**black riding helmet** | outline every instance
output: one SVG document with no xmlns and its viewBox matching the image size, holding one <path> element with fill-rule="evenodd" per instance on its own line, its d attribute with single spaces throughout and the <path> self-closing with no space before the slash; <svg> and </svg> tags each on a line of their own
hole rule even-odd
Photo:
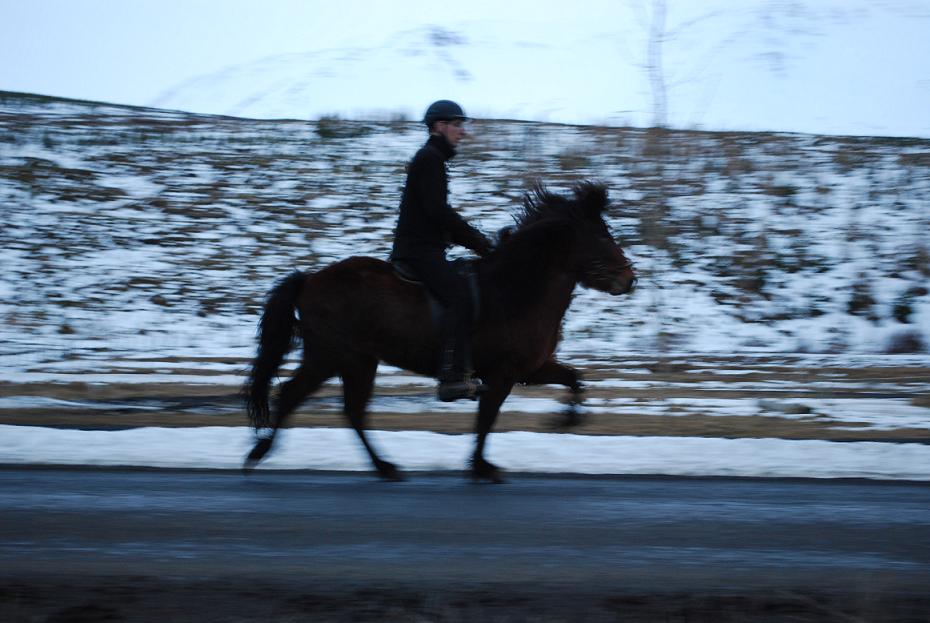
<svg viewBox="0 0 930 623">
<path fill-rule="evenodd" d="M 423 123 L 430 127 L 437 121 L 443 121 L 466 120 L 468 119 L 460 105 L 450 100 L 438 100 L 429 106 L 424 116 Z"/>
</svg>

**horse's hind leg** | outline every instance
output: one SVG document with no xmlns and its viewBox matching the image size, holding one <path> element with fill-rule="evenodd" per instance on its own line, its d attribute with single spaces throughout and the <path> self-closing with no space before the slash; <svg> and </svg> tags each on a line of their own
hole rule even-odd
<svg viewBox="0 0 930 623">
<path fill-rule="evenodd" d="M 345 365 L 342 372 L 344 399 L 344 411 L 346 415 L 368 453 L 375 468 L 383 479 L 393 481 L 398 481 L 403 479 L 397 467 L 392 463 L 381 459 L 373 447 L 365 432 L 365 426 L 367 413 L 366 409 L 372 393 L 377 367 L 377 359 L 357 360 Z"/>
<path fill-rule="evenodd" d="M 246 459 L 243 469 L 247 472 L 256 466 L 271 449 L 278 429 L 284 425 L 292 412 L 312 393 L 331 377 L 332 373 L 324 368 L 321 364 L 305 360 L 303 364 L 297 369 L 291 379 L 282 384 L 275 406 L 271 430 L 269 434 L 263 436 L 258 440 Z"/>
</svg>

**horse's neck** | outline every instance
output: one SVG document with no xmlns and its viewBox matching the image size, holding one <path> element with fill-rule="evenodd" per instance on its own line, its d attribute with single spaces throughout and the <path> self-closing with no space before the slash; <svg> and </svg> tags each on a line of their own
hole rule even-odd
<svg viewBox="0 0 930 623">
<path fill-rule="evenodd" d="M 563 274 L 551 280 L 538 299 L 539 303 L 533 315 L 541 324 L 546 325 L 554 332 L 560 326 L 571 303 L 576 282 Z"/>
<path fill-rule="evenodd" d="M 570 245 L 555 231 L 548 231 L 549 236 L 527 236 L 520 240 L 514 240 L 502 250 L 495 269 L 489 276 L 494 288 L 504 295 L 516 314 L 530 316 L 537 323 L 545 317 L 546 322 L 557 326 L 564 316 L 571 302 L 573 292 L 577 282 L 574 275 L 569 270 Z"/>
</svg>

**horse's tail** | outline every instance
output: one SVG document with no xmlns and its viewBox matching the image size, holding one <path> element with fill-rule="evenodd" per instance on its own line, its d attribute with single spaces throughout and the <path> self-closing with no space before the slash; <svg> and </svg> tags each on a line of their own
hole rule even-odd
<svg viewBox="0 0 930 623">
<path fill-rule="evenodd" d="M 268 296 L 258 330 L 258 353 L 253 362 L 249 377 L 243 389 L 250 423 L 256 429 L 270 427 L 269 393 L 272 379 L 276 376 L 279 367 L 298 335 L 299 324 L 296 314 L 297 300 L 306 276 L 302 271 L 294 271 L 275 285 Z"/>
</svg>

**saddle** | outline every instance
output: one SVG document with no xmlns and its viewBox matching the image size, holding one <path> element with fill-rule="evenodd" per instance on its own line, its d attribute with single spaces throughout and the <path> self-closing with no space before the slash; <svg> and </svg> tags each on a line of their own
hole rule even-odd
<svg viewBox="0 0 930 623">
<path fill-rule="evenodd" d="M 396 276 L 405 282 L 419 286 L 425 290 L 428 298 L 433 322 L 436 327 L 441 326 L 443 307 L 432 293 L 420 279 L 409 265 L 402 260 L 392 259 L 390 260 Z M 478 318 L 480 307 L 480 291 L 478 285 L 477 272 L 474 265 L 475 260 L 460 258 L 451 262 L 455 271 L 462 277 L 468 285 L 470 297 L 472 304 L 472 317 L 475 322 Z"/>
</svg>

